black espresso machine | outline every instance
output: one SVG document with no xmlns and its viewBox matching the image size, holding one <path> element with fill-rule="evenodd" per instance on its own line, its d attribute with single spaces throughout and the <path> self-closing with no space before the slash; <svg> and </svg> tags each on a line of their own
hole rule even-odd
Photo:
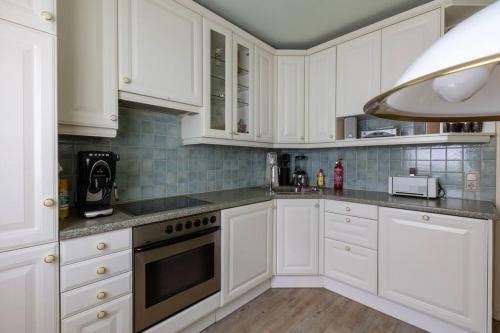
<svg viewBox="0 0 500 333">
<path fill-rule="evenodd" d="M 116 200 L 118 200 L 117 188 L 115 183 L 116 169 L 116 163 L 119 159 L 119 155 L 112 152 L 94 151 L 80 151 L 78 154 L 78 173 L 77 196 L 77 205 L 81 215 L 87 218 L 110 215 L 114 212 L 110 204 L 112 191 Z"/>
</svg>

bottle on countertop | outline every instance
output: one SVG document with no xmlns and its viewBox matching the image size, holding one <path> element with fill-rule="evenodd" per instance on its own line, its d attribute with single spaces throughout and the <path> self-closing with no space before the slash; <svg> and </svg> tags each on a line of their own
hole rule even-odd
<svg viewBox="0 0 500 333">
<path fill-rule="evenodd" d="M 338 159 L 335 164 L 333 176 L 334 182 L 333 186 L 335 190 L 342 190 L 343 188 L 343 169 L 342 162 L 341 164 L 342 159 Z"/>
<path fill-rule="evenodd" d="M 316 177 L 316 184 L 318 189 L 323 189 L 325 186 L 325 175 L 323 171 L 323 169 L 320 169 Z"/>
<path fill-rule="evenodd" d="M 58 185 L 59 191 L 59 219 L 64 219 L 68 217 L 69 213 L 69 201 L 68 184 L 68 180 L 66 179 L 59 179 L 59 187 Z"/>
</svg>

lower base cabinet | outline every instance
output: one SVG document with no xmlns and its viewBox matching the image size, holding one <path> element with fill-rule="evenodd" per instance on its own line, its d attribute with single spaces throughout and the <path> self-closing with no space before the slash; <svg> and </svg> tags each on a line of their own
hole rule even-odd
<svg viewBox="0 0 500 333">
<path fill-rule="evenodd" d="M 132 295 L 130 294 L 110 302 L 83 312 L 63 320 L 62 323 L 62 333 L 100 333 L 104 332 L 109 333 L 132 333 Z"/>
<path fill-rule="evenodd" d="M 488 318 L 488 221 L 459 217 L 387 208 L 379 208 L 379 295 L 393 301 L 475 332 L 487 332 Z"/>
<path fill-rule="evenodd" d="M 0 332 L 25 333 L 35 332 L 40 333 L 51 333 L 58 332 L 59 322 L 57 307 L 58 301 L 58 265 L 57 261 L 58 253 L 58 243 L 53 243 L 0 253 L 0 326 Z"/>
<path fill-rule="evenodd" d="M 273 230 L 272 225 L 272 202 L 266 202 L 223 210 L 221 214 L 222 222 L 222 263 L 221 304 L 226 305 L 272 277 Z"/>
</svg>

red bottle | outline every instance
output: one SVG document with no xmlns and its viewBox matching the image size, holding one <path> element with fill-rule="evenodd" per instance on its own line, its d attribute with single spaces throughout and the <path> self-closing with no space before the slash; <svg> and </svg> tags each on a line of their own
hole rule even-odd
<svg viewBox="0 0 500 333">
<path fill-rule="evenodd" d="M 338 161 L 337 159 L 334 169 L 334 174 L 333 176 L 334 182 L 333 186 L 335 190 L 342 190 L 343 186 L 343 167 L 341 161 L 343 159 L 339 159 Z"/>
</svg>

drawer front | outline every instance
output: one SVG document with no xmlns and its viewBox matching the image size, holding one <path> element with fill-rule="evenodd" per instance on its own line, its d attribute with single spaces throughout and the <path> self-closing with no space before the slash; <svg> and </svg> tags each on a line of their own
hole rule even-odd
<svg viewBox="0 0 500 333">
<path fill-rule="evenodd" d="M 132 292 L 132 272 L 127 272 L 127 273 L 106 279 L 89 285 L 65 292 L 61 294 L 61 316 L 64 318 L 83 311 L 95 306 L 105 303 Z"/>
<path fill-rule="evenodd" d="M 376 250 L 377 248 L 377 221 L 375 220 L 330 213 L 325 213 L 325 237 L 368 248 Z"/>
<path fill-rule="evenodd" d="M 132 248 L 131 247 L 132 243 L 131 228 L 122 230 L 104 233 L 80 238 L 61 241 L 60 246 L 60 263 L 63 265 L 89 259 L 108 254 Z"/>
<path fill-rule="evenodd" d="M 131 270 L 132 256 L 132 250 L 127 250 L 116 253 L 61 267 L 61 290 L 65 291 L 108 278 Z"/>
<path fill-rule="evenodd" d="M 377 252 L 372 250 L 329 239 L 325 239 L 325 276 L 367 291 L 377 295 Z"/>
<path fill-rule="evenodd" d="M 62 320 L 61 331 L 63 333 L 79 333 L 86 332 L 90 333 L 95 332 L 122 333 L 132 333 L 132 295 L 130 294 L 118 299 L 88 310 Z"/>
<path fill-rule="evenodd" d="M 329 200 L 325 200 L 325 211 L 340 214 L 359 217 L 376 220 L 378 216 L 378 211 L 377 206 L 355 203 L 346 202 L 342 201 Z"/>
</svg>

